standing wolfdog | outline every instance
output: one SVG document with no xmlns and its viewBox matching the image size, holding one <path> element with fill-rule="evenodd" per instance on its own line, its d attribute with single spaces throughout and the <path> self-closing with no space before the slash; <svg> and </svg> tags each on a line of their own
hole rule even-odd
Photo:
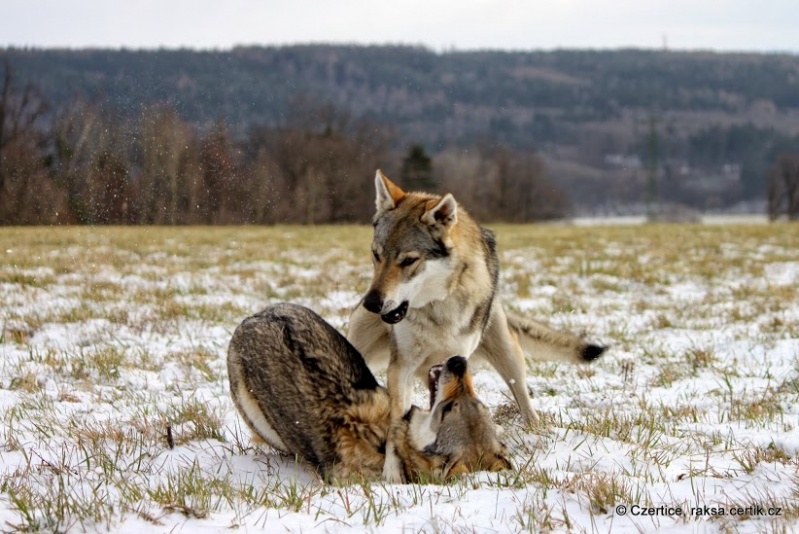
<svg viewBox="0 0 799 534">
<path fill-rule="evenodd" d="M 484 358 L 493 366 L 508 385 L 526 421 L 532 423 L 539 420 L 530 400 L 525 379 L 525 351 L 537 359 L 573 362 L 587 362 L 598 358 L 606 349 L 575 336 L 555 331 L 539 323 L 507 314 L 496 298 L 499 268 L 494 233 L 479 226 L 456 201 L 452 194 L 440 196 L 423 193 L 406 193 L 378 170 L 376 176 L 376 209 L 372 247 L 374 274 L 369 290 L 351 315 L 347 338 L 372 366 L 388 362 L 387 388 L 391 398 L 391 418 L 399 419 L 411 403 L 411 385 L 414 375 L 424 375 L 429 367 L 455 354 Z M 400 470 L 389 441 L 384 472 L 386 480 L 398 480 Z"/>
<path fill-rule="evenodd" d="M 317 467 L 327 480 L 338 481 L 379 477 L 385 461 L 385 448 L 388 438 L 394 443 L 402 481 L 442 481 L 459 474 L 480 470 L 496 471 L 511 467 L 504 445 L 497 439 L 496 428 L 487 409 L 476 397 L 464 357 L 453 357 L 429 370 L 428 379 L 431 397 L 429 411 L 411 407 L 403 416 L 391 422 L 388 392 L 377 383 L 361 356 L 343 336 L 311 310 L 297 305 L 277 304 L 245 320 L 234 332 L 228 351 L 228 369 L 232 397 L 241 416 L 254 433 L 275 448 L 294 454 Z"/>
</svg>

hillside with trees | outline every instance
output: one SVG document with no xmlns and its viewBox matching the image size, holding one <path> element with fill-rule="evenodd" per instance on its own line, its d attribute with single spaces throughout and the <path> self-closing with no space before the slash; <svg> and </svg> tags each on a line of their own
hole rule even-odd
<svg viewBox="0 0 799 534">
<path fill-rule="evenodd" d="M 799 150 L 799 57 L 791 55 L 627 50 L 564 50 L 527 52 L 453 51 L 438 53 L 417 46 L 310 46 L 246 47 L 215 51 L 173 50 L 0 50 L 4 81 L 0 178 L 1 203 L 17 202 L 30 188 L 21 186 L 32 179 L 43 190 L 62 191 L 67 220 L 85 222 L 315 222 L 364 220 L 369 214 L 352 212 L 351 203 L 360 201 L 376 166 L 434 189 L 459 188 L 492 220 L 532 220 L 574 213 L 611 213 L 641 211 L 646 202 L 680 205 L 702 210 L 764 205 L 768 195 L 795 194 L 775 178 Z M 42 208 L 31 207 L 29 223 L 40 220 Z M 771 199 L 768 206 L 796 205 Z"/>
</svg>

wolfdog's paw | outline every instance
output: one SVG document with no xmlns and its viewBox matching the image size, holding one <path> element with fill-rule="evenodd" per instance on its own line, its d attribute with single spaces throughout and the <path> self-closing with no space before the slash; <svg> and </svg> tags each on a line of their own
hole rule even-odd
<svg viewBox="0 0 799 534">
<path fill-rule="evenodd" d="M 383 480 L 389 483 L 395 484 L 399 484 L 403 483 L 400 462 L 393 448 L 390 445 L 387 449 L 383 470 Z"/>
</svg>

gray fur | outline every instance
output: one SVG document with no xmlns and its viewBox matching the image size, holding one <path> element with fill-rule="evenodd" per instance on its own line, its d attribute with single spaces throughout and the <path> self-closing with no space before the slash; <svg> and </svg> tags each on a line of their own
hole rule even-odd
<svg viewBox="0 0 799 534">
<path fill-rule="evenodd" d="M 228 369 L 234 401 L 253 431 L 260 433 L 242 409 L 238 386 L 243 382 L 268 422 L 291 452 L 299 455 L 307 461 L 325 470 L 341 460 L 334 445 L 335 426 L 341 422 L 340 407 L 369 402 L 371 397 L 386 394 L 367 367 L 359 353 L 330 325 L 309 309 L 291 304 L 276 304 L 245 320 L 235 331 L 228 349 Z"/>
<path fill-rule="evenodd" d="M 531 404 L 525 378 L 526 363 L 523 348 L 535 358 L 575 362 L 591 361 L 605 350 L 568 333 L 557 332 L 537 322 L 507 315 L 497 297 L 499 266 L 494 235 L 488 230 L 480 227 L 450 195 L 441 197 L 424 193 L 406 193 L 377 171 L 378 199 L 373 244 L 375 271 L 371 287 L 350 318 L 348 338 L 373 367 L 388 363 L 387 386 L 391 396 L 393 418 L 405 410 L 409 402 L 409 377 L 415 372 L 419 376 L 431 365 L 456 354 L 484 359 L 492 365 L 508 385 L 527 423 L 537 422 L 538 418 Z M 432 277 L 422 268 L 403 268 L 400 259 L 410 253 L 422 256 L 421 266 L 435 265 L 436 276 Z M 446 254 L 433 253 L 439 244 L 446 248 Z M 396 295 L 411 295 L 404 304 Z M 436 213 L 439 206 L 444 206 L 444 214 Z M 423 288 L 414 293 L 412 287 Z M 426 275 L 429 279 L 415 280 Z"/>
<path fill-rule="evenodd" d="M 391 433 L 397 446 L 394 457 L 407 480 L 443 480 L 460 473 L 484 469 L 495 470 L 508 468 L 505 448 L 498 440 L 489 414 L 476 397 L 463 358 L 452 360 L 457 373 L 440 373 L 436 388 L 441 394 L 430 411 L 413 408 L 403 419 L 391 423 L 389 394 L 374 378 L 360 354 L 341 334 L 311 310 L 294 304 L 276 304 L 243 321 L 235 331 L 229 345 L 227 362 L 232 398 L 242 418 L 255 434 L 274 447 L 297 456 L 317 467 L 329 480 L 344 481 L 352 477 L 375 478 L 382 472 L 386 454 L 386 445 Z M 472 407 L 475 403 L 484 409 L 454 409 L 446 419 L 440 415 L 444 405 Z M 452 433 L 452 427 L 469 430 Z"/>
</svg>

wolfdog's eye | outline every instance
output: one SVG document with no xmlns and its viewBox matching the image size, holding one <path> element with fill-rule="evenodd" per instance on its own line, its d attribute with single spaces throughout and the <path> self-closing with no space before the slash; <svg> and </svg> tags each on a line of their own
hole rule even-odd
<svg viewBox="0 0 799 534">
<path fill-rule="evenodd" d="M 418 261 L 419 257 L 406 257 L 400 264 L 401 267 L 408 267 L 414 264 Z"/>
<path fill-rule="evenodd" d="M 372 252 L 374 260 L 379 263 L 380 261 L 380 256 L 377 251 L 375 251 L 373 250 Z"/>
</svg>

